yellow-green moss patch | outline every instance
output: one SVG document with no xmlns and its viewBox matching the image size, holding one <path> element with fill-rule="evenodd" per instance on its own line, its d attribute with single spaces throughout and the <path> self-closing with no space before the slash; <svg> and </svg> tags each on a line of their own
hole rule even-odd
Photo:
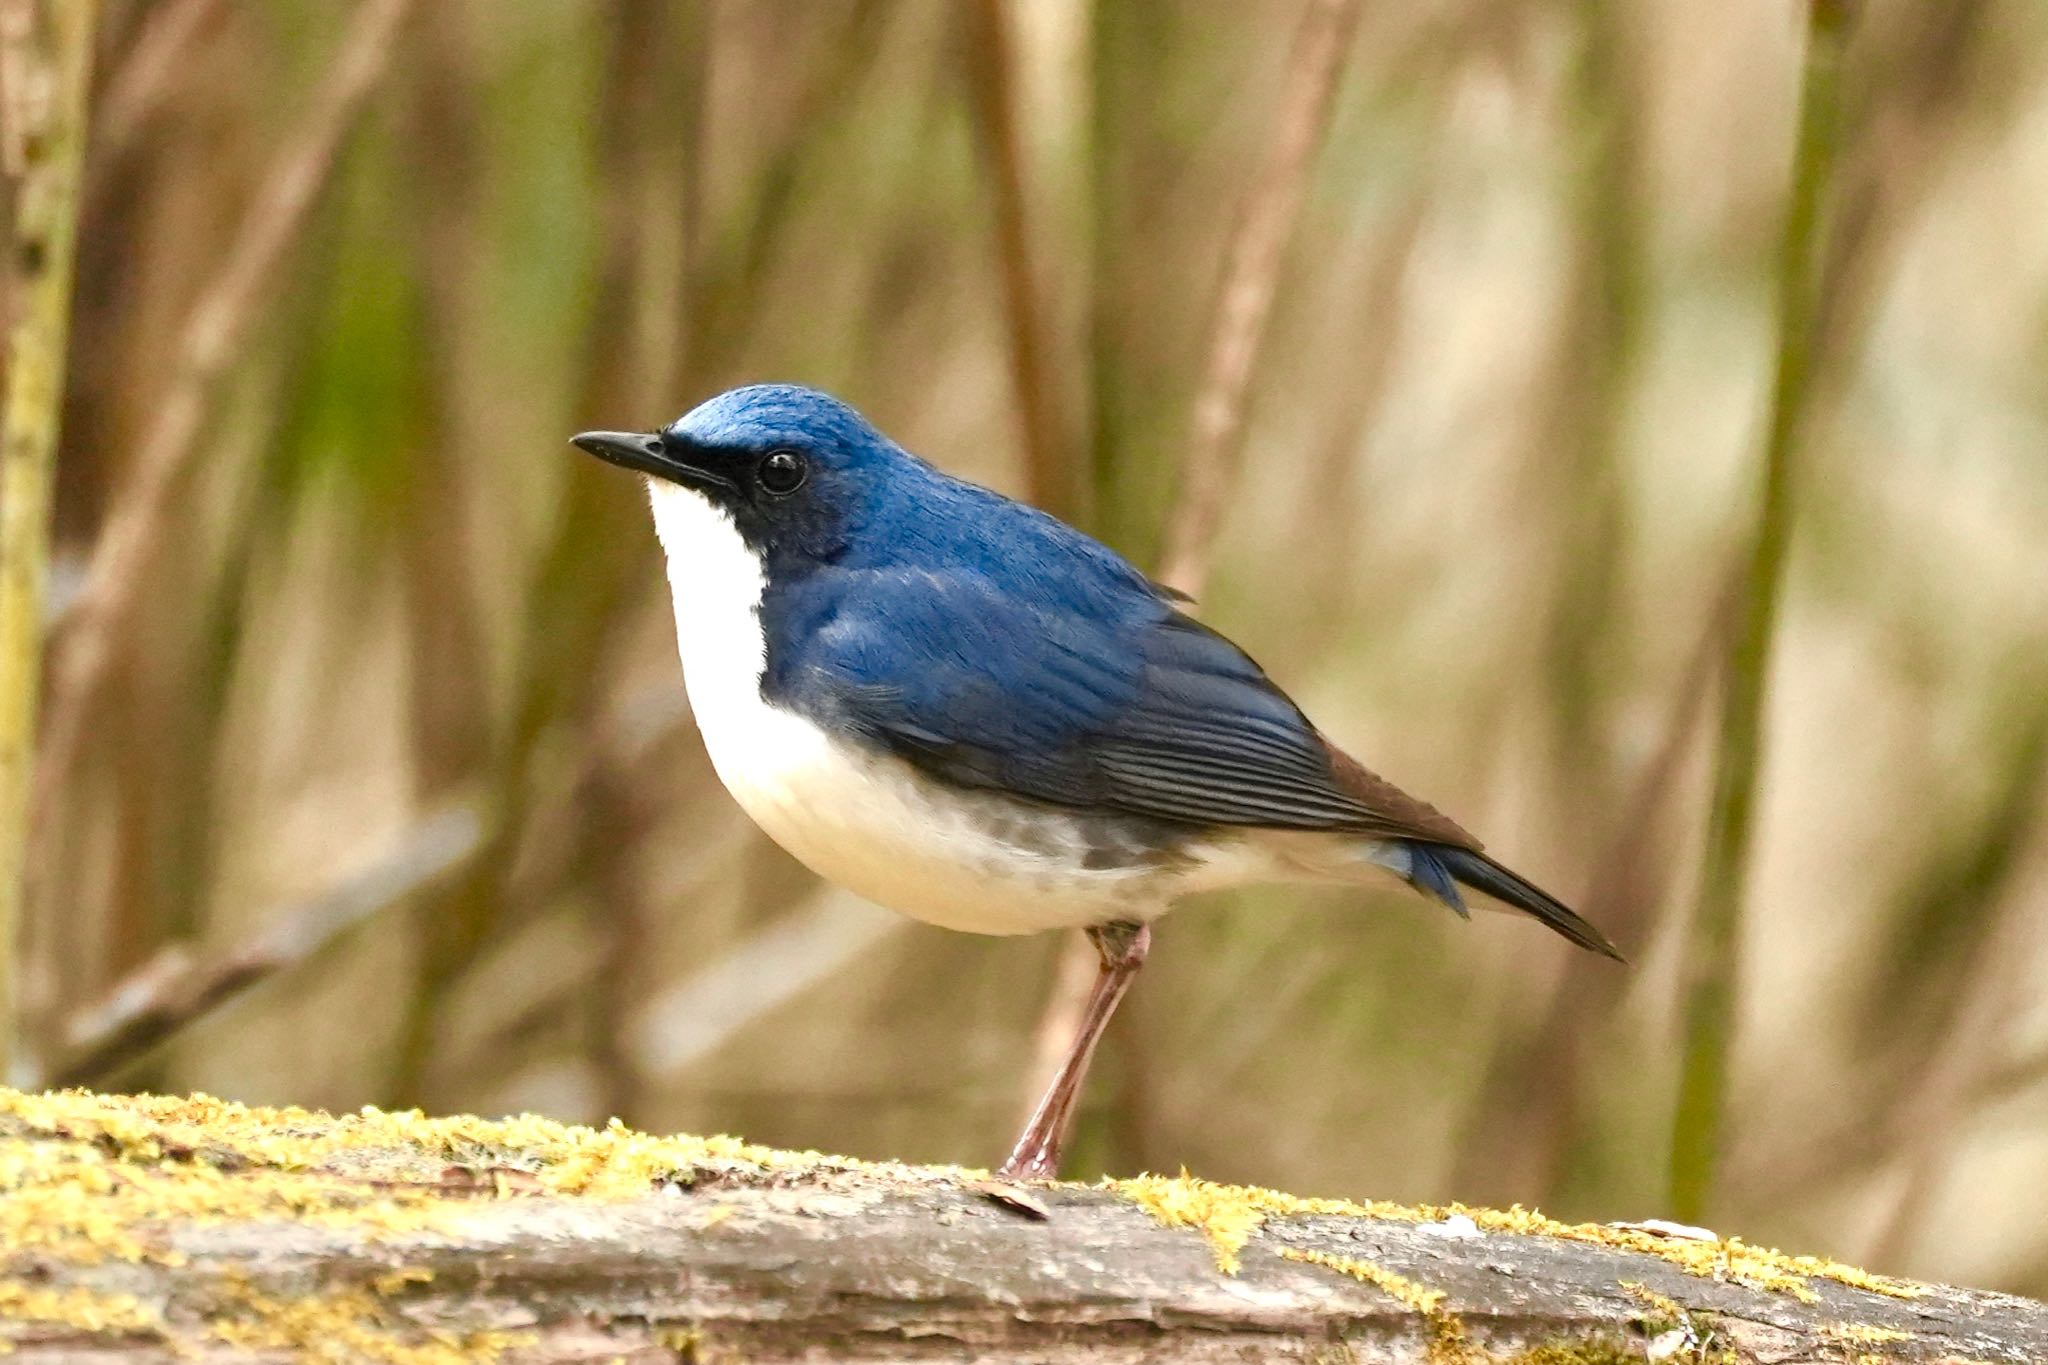
<svg viewBox="0 0 2048 1365">
<path fill-rule="evenodd" d="M 1574 1342 L 1546 1343 L 1522 1350 L 1507 1358 L 1503 1365 L 1641 1365 L 1644 1358 L 1642 1350 L 1607 1338 L 1593 1337 Z"/>
<path fill-rule="evenodd" d="M 77 1286 L 55 1288 L 0 1281 L 0 1319 L 54 1326 L 89 1335 L 156 1333 L 162 1325 L 156 1312 L 129 1295 L 101 1293 Z M 7 1344 L 0 1341 L 0 1353 L 8 1350 Z"/>
<path fill-rule="evenodd" d="M 1430 1365 L 1490 1365 L 1495 1358 L 1467 1342 L 1464 1326 L 1457 1316 L 1443 1306 L 1447 1294 L 1364 1259 L 1283 1246 L 1277 1253 L 1284 1259 L 1322 1267 L 1374 1286 L 1425 1320 L 1428 1333 L 1426 1352 Z"/>
<path fill-rule="evenodd" d="M 211 1316 L 207 1326 L 209 1336 L 227 1345 L 250 1352 L 281 1352 L 308 1362 L 374 1362 L 378 1365 L 488 1365 L 508 1350 L 531 1340 L 531 1334 L 494 1331 L 459 1333 L 413 1327 L 394 1316 L 379 1293 L 365 1289 L 346 1289 L 286 1300 L 266 1296 L 246 1286 L 226 1286 L 224 1311 Z"/>
<path fill-rule="evenodd" d="M 652 1334 L 656 1343 L 679 1355 L 687 1355 L 696 1351 L 702 1345 L 702 1334 L 697 1328 L 669 1325 L 656 1327 Z"/>
<path fill-rule="evenodd" d="M 182 1264 L 169 1229 L 272 1220 L 347 1230 L 372 1240 L 424 1231 L 453 1231 L 481 1201 L 547 1195 L 602 1202 L 642 1199 L 669 1181 L 686 1186 L 709 1176 L 770 1183 L 828 1171 L 874 1186 L 974 1177 L 975 1172 L 933 1171 L 761 1147 L 724 1137 L 659 1137 L 612 1124 L 598 1129 L 527 1116 L 498 1120 L 365 1110 L 334 1116 L 301 1109 L 246 1106 L 208 1097 L 102 1096 L 80 1091 L 29 1094 L 0 1088 L 0 1251 L 83 1265 L 112 1261 Z M 217 1304 L 202 1330 L 223 1344 L 313 1361 L 367 1360 L 387 1365 L 452 1365 L 493 1360 L 520 1337 L 496 1332 L 456 1334 L 409 1323 L 390 1301 L 431 1274 L 401 1267 L 364 1284 L 286 1298 L 259 1292 L 230 1267 L 212 1288 Z M 167 1332 L 154 1310 L 127 1297 L 0 1279 L 0 1318 L 87 1333 Z M 707 1228 L 731 1213 L 714 1207 L 701 1220 Z"/>
<path fill-rule="evenodd" d="M 31 1094 L 0 1089 L 0 1120 L 12 1119 L 31 1133 L 90 1142 L 114 1159 L 151 1164 L 163 1160 L 291 1171 L 333 1166 L 365 1153 L 406 1153 L 470 1168 L 530 1171 L 550 1193 L 601 1199 L 644 1195 L 657 1180 L 693 1170 L 747 1168 L 765 1173 L 858 1167 L 861 1163 L 811 1152 L 787 1152 L 722 1137 L 663 1137 L 636 1132 L 616 1122 L 598 1129 L 527 1115 L 498 1120 L 459 1116 L 428 1118 L 416 1111 L 388 1112 L 369 1106 L 354 1114 L 332 1115 L 300 1109 L 252 1107 L 206 1097 L 107 1097 L 79 1091 Z"/>
<path fill-rule="evenodd" d="M 28 1140 L 0 1144 L 0 1246 L 87 1264 L 108 1260 L 176 1262 L 154 1230 L 172 1222 L 185 1225 L 286 1218 L 299 1223 L 392 1234 L 445 1228 L 482 1195 L 509 1197 L 532 1191 L 607 1202 L 644 1196 L 665 1179 L 690 1180 L 706 1172 L 738 1172 L 765 1177 L 811 1171 L 869 1169 L 851 1160 L 758 1147 L 729 1138 L 656 1137 L 615 1124 L 595 1129 L 529 1116 L 493 1121 L 467 1117 L 429 1118 L 368 1108 L 348 1116 L 247 1106 L 205 1097 L 107 1097 L 76 1091 L 32 1095 L 0 1088 L 0 1133 Z"/>
<path fill-rule="evenodd" d="M 1881 1352 L 1861 1349 L 1910 1341 L 1913 1335 L 1909 1332 L 1870 1325 L 1846 1323 L 1823 1324 L 1818 1333 L 1825 1340 L 1842 1348 L 1851 1365 L 1884 1365 L 1890 1357 Z"/>
<path fill-rule="evenodd" d="M 1108 1181 L 1106 1185 L 1139 1205 L 1166 1226 L 1197 1228 L 1210 1242 L 1219 1271 L 1235 1275 L 1240 1267 L 1240 1253 L 1250 1239 L 1270 1217 L 1313 1214 L 1358 1215 L 1366 1211 L 1360 1206 L 1344 1200 L 1306 1199 L 1256 1187 L 1228 1185 L 1196 1178 L 1183 1171 L 1179 1177 L 1148 1175 L 1122 1181 Z"/>
<path fill-rule="evenodd" d="M 1446 1296 L 1444 1291 L 1426 1287 L 1413 1280 L 1364 1259 L 1340 1256 L 1318 1251 L 1284 1247 L 1278 1253 L 1285 1259 L 1321 1266 L 1373 1285 L 1416 1313 L 1427 1316 L 1436 1312 Z"/>
<path fill-rule="evenodd" d="M 0 1249 L 78 1264 L 115 1260 L 178 1263 L 168 1228 L 270 1219 L 349 1230 L 372 1239 L 422 1231 L 451 1231 L 483 1201 L 543 1194 L 589 1201 L 635 1200 L 671 1181 L 686 1186 L 706 1177 L 774 1184 L 825 1174 L 865 1191 L 974 1180 L 976 1171 L 917 1169 L 759 1147 L 729 1138 L 659 1137 L 612 1124 L 598 1129 L 528 1116 L 498 1120 L 365 1110 L 345 1115 L 246 1106 L 209 1098 L 105 1097 L 78 1091 L 33 1095 L 1 1090 L 0 1139 Z M 1433 1222 L 1460 1215 L 1487 1232 L 1557 1237 L 1655 1256 L 1694 1274 L 1811 1299 L 1817 1278 L 1904 1298 L 1922 1290 L 1825 1259 L 1783 1255 L 1738 1241 L 1664 1237 L 1640 1228 L 1564 1224 L 1532 1212 L 1314 1199 L 1183 1175 L 1106 1184 L 1165 1225 L 1199 1230 L 1223 1273 L 1237 1273 L 1245 1247 L 1271 1219 L 1318 1216 Z M 285 1304 L 227 1285 L 219 1333 L 240 1334 L 237 1344 L 315 1359 L 351 1356 L 401 1365 L 435 1365 L 490 1358 L 504 1348 L 498 1336 L 442 1337 L 408 1324 L 385 1302 L 424 1274 L 400 1269 L 373 1283 Z M 117 1297 L 0 1281 L 0 1316 L 97 1332 L 162 1331 L 148 1306 Z M 1430 1319 L 1433 1357 L 1445 1361 L 1473 1358 L 1439 1292 L 1354 1258 L 1285 1249 L 1282 1254 L 1372 1283 Z M 1678 1306 L 1642 1290 L 1637 1296 L 1680 1321 Z M 1843 1335 L 1845 1347 L 1893 1340 Z M 702 1220 L 708 1228 L 724 1215 L 714 1207 Z"/>
<path fill-rule="evenodd" d="M 1619 1281 L 1619 1286 L 1627 1295 L 1655 1311 L 1659 1316 L 1650 1324 L 1675 1326 L 1685 1323 L 1689 1316 L 1689 1310 L 1670 1298 L 1635 1281 Z"/>
<path fill-rule="evenodd" d="M 1208 1238 L 1224 1273 L 1236 1273 L 1244 1246 L 1269 1219 L 1283 1216 L 1332 1215 L 1429 1224 L 1462 1214 L 1483 1231 L 1553 1237 L 1655 1256 L 1695 1275 L 1788 1294 L 1807 1302 L 1817 1298 L 1810 1283 L 1819 1278 L 1895 1298 L 1911 1299 L 1925 1292 L 1919 1285 L 1876 1275 L 1826 1258 L 1790 1255 L 1745 1243 L 1738 1238 L 1694 1240 L 1661 1236 L 1637 1228 L 1592 1224 L 1568 1224 L 1517 1206 L 1502 1211 L 1461 1205 L 1421 1206 L 1298 1197 L 1255 1187 L 1224 1185 L 1183 1174 L 1177 1178 L 1149 1175 L 1107 1184 L 1168 1225 L 1196 1227 Z"/>
</svg>

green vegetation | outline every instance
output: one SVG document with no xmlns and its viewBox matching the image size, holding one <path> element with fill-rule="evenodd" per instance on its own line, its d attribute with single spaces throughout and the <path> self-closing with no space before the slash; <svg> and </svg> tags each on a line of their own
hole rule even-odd
<svg viewBox="0 0 2048 1365">
<path fill-rule="evenodd" d="M 1813 0 L 1801 86 L 1798 127 L 1778 270 L 1777 355 L 1762 462 L 1762 483 L 1727 663 L 1700 897 L 1686 945 L 1685 1055 L 1672 1142 L 1671 1213 L 1696 1222 L 1708 1210 L 1724 1140 L 1730 1056 L 1740 993 L 1743 913 L 1761 790 L 1764 712 L 1791 536 L 1796 457 L 1806 429 L 1815 375 L 1815 346 L 1821 310 L 1823 207 L 1837 154 L 1840 67 L 1848 22 L 1846 7 L 1833 0 Z"/>
<path fill-rule="evenodd" d="M 46 563 L 53 475 L 65 389 L 81 169 L 85 154 L 87 93 L 91 78 L 98 0 L 77 0 L 40 15 L 21 5 L 0 34 L 0 55 L 16 85 L 33 88 L 33 102 L 18 88 L 12 92 L 13 126 L 0 130 L 0 163 L 12 175 L 13 213 L 4 241 L 7 269 L 4 393 L 0 393 L 0 1076 L 7 1075 L 14 1054 L 19 1010 L 17 952 L 22 939 L 30 868 L 31 789 L 45 614 Z"/>
</svg>

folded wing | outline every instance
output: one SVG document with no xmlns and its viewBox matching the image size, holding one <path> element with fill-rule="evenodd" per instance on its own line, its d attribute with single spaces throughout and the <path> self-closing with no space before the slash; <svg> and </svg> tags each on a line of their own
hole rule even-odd
<svg viewBox="0 0 2048 1365">
<path fill-rule="evenodd" d="M 1476 849 L 1478 843 L 1444 816 L 1385 783 L 1336 751 L 1244 652 L 1159 597 L 1129 594 L 1062 607 L 1030 604 L 976 574 L 837 583 L 833 607 L 787 658 L 770 658 L 770 675 L 785 696 L 946 780 L 1066 806 L 1104 809 L 1189 825 L 1349 831 L 1374 837 L 1427 839 Z"/>
</svg>

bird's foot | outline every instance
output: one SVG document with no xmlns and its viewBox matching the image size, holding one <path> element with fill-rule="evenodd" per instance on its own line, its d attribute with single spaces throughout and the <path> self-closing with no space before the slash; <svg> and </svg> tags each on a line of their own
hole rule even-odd
<svg viewBox="0 0 2048 1365">
<path fill-rule="evenodd" d="M 1092 927 L 1087 931 L 1101 958 L 1101 970 L 1086 1003 L 1080 1028 L 1043 1098 L 1039 1102 L 1018 1142 L 997 1174 L 1006 1179 L 1052 1181 L 1058 1178 L 1062 1144 L 1095 1046 L 1130 981 L 1144 961 L 1149 948 L 1150 930 L 1143 922 L 1119 921 Z"/>
<path fill-rule="evenodd" d="M 997 1177 L 1008 1180 L 1053 1182 L 1057 1180 L 1060 1154 L 1056 1147 L 1034 1142 L 1028 1132 L 1017 1148 L 997 1171 Z"/>
</svg>

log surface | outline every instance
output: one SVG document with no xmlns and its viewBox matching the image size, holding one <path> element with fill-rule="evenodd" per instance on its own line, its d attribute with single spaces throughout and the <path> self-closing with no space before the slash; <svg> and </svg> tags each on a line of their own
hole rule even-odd
<svg viewBox="0 0 2048 1365">
<path fill-rule="evenodd" d="M 24 1362 L 375 1360 L 407 1365 L 576 1361 L 1401 1362 L 1550 1365 L 1653 1359 L 1706 1362 L 2048 1362 L 2048 1306 L 2010 1296 L 1881 1280 L 1844 1267 L 1639 1230 L 1560 1227 L 1526 1215 L 1341 1205 L 1176 1179 L 1016 1189 L 959 1169 L 874 1165 L 707 1140 L 564 1128 L 550 1123 L 248 1110 L 212 1102 L 0 1094 L 0 1343 Z"/>
</svg>

